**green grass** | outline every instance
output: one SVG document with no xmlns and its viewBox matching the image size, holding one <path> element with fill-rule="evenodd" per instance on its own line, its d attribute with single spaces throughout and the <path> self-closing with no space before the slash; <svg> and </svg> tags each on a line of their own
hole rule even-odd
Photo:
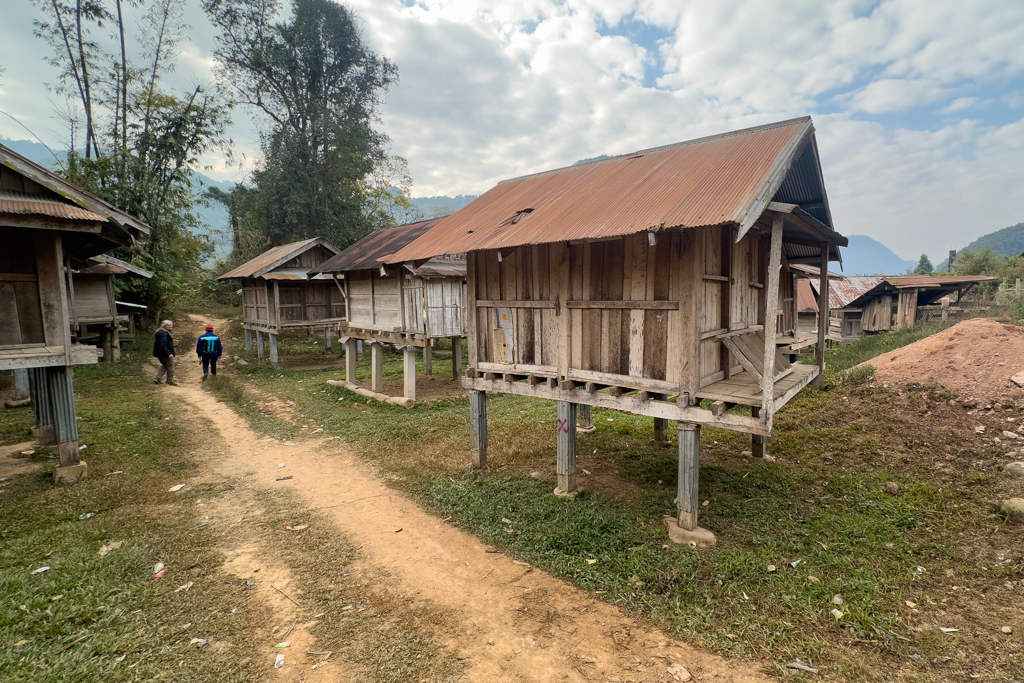
<svg viewBox="0 0 1024 683">
<path fill-rule="evenodd" d="M 118 365 L 77 367 L 75 381 L 83 458 L 90 464 L 89 478 L 73 486 L 53 486 L 50 463 L 37 475 L 16 477 L 0 498 L 0 589 L 3 598 L 0 623 L 0 669 L 4 681 L 123 681 L 159 678 L 200 681 L 249 681 L 256 671 L 244 661 L 250 652 L 249 632 L 262 617 L 258 609 L 230 612 L 237 604 L 239 586 L 219 570 L 222 561 L 211 535 L 187 530 L 199 516 L 189 499 L 177 498 L 166 490 L 192 468 L 191 454 L 202 449 L 179 429 L 177 412 L 170 410 L 141 371 L 142 354 L 131 354 Z M 4 433 L 23 431 L 32 424 L 30 409 L 5 418 Z M 226 649 L 189 647 L 190 638 L 215 634 L 229 645 Z M 102 558 L 97 553 L 103 542 L 121 540 L 125 545 Z M 161 579 L 153 578 L 155 563 L 164 562 L 168 573 Z M 196 585 L 189 592 L 175 593 L 174 589 L 190 580 Z M 34 576 L 31 570 L 48 565 L 51 570 Z M 91 519 L 79 520 L 84 513 L 96 513 Z M 53 448 L 43 452 L 52 459 Z"/>
<path fill-rule="evenodd" d="M 292 401 L 303 422 L 344 438 L 426 508 L 514 556 L 529 561 L 694 643 L 731 656 L 756 658 L 782 676 L 784 663 L 796 657 L 815 663 L 835 681 L 958 679 L 970 673 L 991 679 L 1021 677 L 1023 654 L 1019 638 L 999 640 L 999 628 L 1005 621 L 1024 631 L 1019 614 L 1005 611 L 1018 597 L 1003 586 L 1024 576 L 1017 539 L 990 510 L 989 501 L 1003 489 L 996 467 L 1012 454 L 966 436 L 980 419 L 998 424 L 1000 415 L 968 417 L 964 408 L 948 405 L 949 394 L 938 387 L 870 389 L 866 370 L 852 381 L 806 390 L 779 415 L 769 449 L 779 460 L 762 464 L 740 456 L 750 437 L 705 427 L 699 495 L 708 502 L 699 522 L 717 535 L 718 545 L 701 552 L 669 543 L 661 517 L 674 511 L 676 451 L 654 445 L 651 419 L 595 408 L 596 432 L 578 437 L 581 495 L 571 502 L 554 498 L 554 403 L 506 395 L 488 397 L 490 475 L 468 472 L 468 401 L 459 397 L 406 409 L 373 402 L 324 382 L 340 375 L 310 370 L 274 370 L 250 366 L 226 381 Z M 868 338 L 830 354 L 841 370 L 925 336 L 917 329 Z M 939 635 L 937 625 L 958 627 L 963 635 Z M 830 612 L 834 595 L 843 597 L 838 620 Z M 888 481 L 899 484 L 900 496 L 884 492 Z M 953 585 L 973 591 L 963 599 L 953 592 Z"/>
</svg>

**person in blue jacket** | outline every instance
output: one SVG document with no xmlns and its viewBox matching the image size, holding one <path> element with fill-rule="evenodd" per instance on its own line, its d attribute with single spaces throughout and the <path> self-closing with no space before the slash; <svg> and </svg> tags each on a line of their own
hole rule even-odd
<svg viewBox="0 0 1024 683">
<path fill-rule="evenodd" d="M 213 376 L 217 374 L 217 359 L 222 355 L 222 346 L 220 338 L 213 333 L 213 327 L 208 325 L 205 329 L 205 333 L 197 339 L 196 352 L 202 363 L 203 371 L 203 382 L 207 378 L 208 372 L 212 372 Z"/>
</svg>

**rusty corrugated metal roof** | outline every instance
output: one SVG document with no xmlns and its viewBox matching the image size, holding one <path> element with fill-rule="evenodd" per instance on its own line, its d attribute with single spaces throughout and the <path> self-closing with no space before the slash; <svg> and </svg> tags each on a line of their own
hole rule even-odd
<svg viewBox="0 0 1024 683">
<path fill-rule="evenodd" d="M 702 226 L 735 223 L 744 231 L 759 217 L 785 179 L 787 172 L 802 144 L 814 138 L 810 117 L 797 119 L 643 151 L 509 180 L 502 182 L 386 260 L 392 263 L 476 250 L 627 235 L 651 229 Z"/>
<path fill-rule="evenodd" d="M 465 259 L 457 260 L 450 260 L 438 258 L 432 258 L 418 268 L 413 268 L 412 272 L 417 275 L 425 278 L 440 277 L 465 278 L 467 273 L 467 264 Z"/>
<path fill-rule="evenodd" d="M 797 304 L 799 313 L 818 313 L 818 307 L 817 296 L 808 279 L 804 278 L 797 279 Z"/>
<path fill-rule="evenodd" d="M 438 217 L 426 220 L 398 226 L 376 230 L 310 271 L 310 273 L 337 273 L 354 270 L 363 270 L 379 267 L 383 259 L 405 247 L 442 221 L 446 217 Z"/>
<path fill-rule="evenodd" d="M 321 238 L 313 238 L 274 247 L 262 254 L 222 275 L 217 279 L 240 279 L 262 277 L 278 266 L 294 258 L 305 251 L 319 245 L 337 254 L 339 250 Z"/>
<path fill-rule="evenodd" d="M 884 278 L 875 276 L 855 276 L 851 277 L 833 280 L 829 279 L 829 307 L 835 309 L 845 308 L 861 296 L 884 282 Z M 817 280 L 811 278 L 810 282 L 815 292 L 819 292 Z"/>
<path fill-rule="evenodd" d="M 307 273 L 307 269 L 292 267 L 290 268 L 278 268 L 263 274 L 261 277 L 266 280 L 293 281 L 304 281 L 308 279 Z"/>
<path fill-rule="evenodd" d="M 53 172 L 0 144 L 0 163 L 15 172 L 33 181 L 95 215 L 101 216 L 101 222 L 105 223 L 109 221 L 120 228 L 130 228 L 147 235 L 151 230 L 150 226 L 124 211 L 94 195 Z"/>
<path fill-rule="evenodd" d="M 18 215 L 39 215 L 59 219 L 105 223 L 107 219 L 93 212 L 83 208 L 69 201 L 44 195 L 37 195 L 6 189 L 0 189 L 0 213 Z"/>
</svg>

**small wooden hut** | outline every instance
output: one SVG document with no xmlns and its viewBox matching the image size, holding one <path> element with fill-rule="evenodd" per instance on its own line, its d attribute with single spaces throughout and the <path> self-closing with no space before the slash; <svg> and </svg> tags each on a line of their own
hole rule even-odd
<svg viewBox="0 0 1024 683">
<path fill-rule="evenodd" d="M 311 278 L 309 271 L 337 254 L 339 250 L 319 237 L 302 241 L 278 246 L 220 276 L 220 280 L 237 280 L 241 282 L 243 303 L 243 320 L 246 352 L 251 355 L 253 332 L 256 336 L 258 357 L 261 362 L 265 359 L 264 332 L 269 336 L 270 361 L 276 366 L 278 362 L 278 335 L 282 329 L 324 328 L 326 348 L 331 349 L 331 328 L 344 320 L 344 297 L 328 278 Z"/>
<path fill-rule="evenodd" d="M 97 363 L 97 347 L 71 343 L 72 308 L 70 293 L 72 271 L 92 264 L 91 258 L 120 246 L 132 246 L 150 230 L 148 226 L 44 168 L 0 145 L 0 369 L 29 369 L 29 389 L 36 414 L 36 431 L 42 445 L 57 444 L 60 464 L 55 473 L 56 481 L 76 481 L 86 473 L 86 463 L 80 460 L 73 383 L 73 367 L 77 364 Z"/>
<path fill-rule="evenodd" d="M 72 336 L 75 342 L 94 342 L 103 350 L 103 362 L 114 362 L 120 358 L 121 337 L 122 328 L 134 340 L 134 316 L 123 313 L 118 309 L 126 307 L 115 300 L 114 276 L 123 277 L 153 278 L 152 272 L 108 255 L 100 255 L 91 258 L 88 263 L 72 273 L 70 289 Z"/>
<path fill-rule="evenodd" d="M 406 246 L 444 219 L 436 218 L 375 231 L 311 271 L 332 276 L 344 290 L 346 303 L 346 321 L 341 324 L 341 334 L 346 340 L 346 381 L 355 391 L 356 340 L 369 341 L 371 346 L 371 393 L 383 399 L 383 343 L 390 343 L 404 349 L 404 403 L 416 399 L 416 348 L 423 349 L 424 372 L 431 374 L 431 353 L 435 340 L 447 337 L 452 340 L 453 373 L 458 376 L 461 370 L 461 340 L 464 335 L 463 316 L 463 295 L 466 273 L 465 254 L 451 254 L 436 258 L 421 259 L 415 263 L 384 265 L 381 260 Z"/>
<path fill-rule="evenodd" d="M 796 304 L 790 263 L 818 263 L 823 274 L 847 241 L 833 229 L 811 120 L 803 118 L 576 165 L 502 182 L 385 261 L 389 263 L 413 262 L 443 254 L 467 253 L 467 326 L 469 365 L 463 385 L 470 390 L 472 447 L 476 466 L 486 466 L 486 394 L 491 391 L 558 400 L 557 494 L 572 494 L 576 489 L 575 449 L 577 406 L 601 406 L 654 417 L 662 431 L 673 418 L 679 429 L 679 491 L 674 535 L 707 543 L 711 532 L 697 531 L 699 434 L 703 424 L 754 434 L 756 450 L 771 431 L 773 415 L 823 370 L 824 326 L 818 328 L 817 365 L 789 364 L 775 348 L 779 332 L 796 329 Z M 747 416 L 726 411 L 737 404 L 752 407 Z"/>
</svg>

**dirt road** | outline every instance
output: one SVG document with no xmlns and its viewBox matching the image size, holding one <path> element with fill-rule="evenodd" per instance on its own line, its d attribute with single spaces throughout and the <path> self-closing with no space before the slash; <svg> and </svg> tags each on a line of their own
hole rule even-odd
<svg viewBox="0 0 1024 683">
<path fill-rule="evenodd" d="M 544 572 L 491 551 L 475 537 L 445 524 L 390 488 L 339 440 L 308 440 L 290 444 L 258 435 L 233 411 L 201 388 L 199 367 L 192 356 L 179 364 L 178 387 L 164 387 L 181 406 L 206 416 L 219 435 L 218 448 L 212 450 L 206 471 L 197 472 L 194 483 L 227 477 L 237 481 L 240 489 L 291 487 L 311 508 L 320 508 L 360 550 L 364 562 L 391 579 L 389 589 L 420 609 L 438 610 L 451 617 L 439 636 L 467 665 L 464 681 L 661 681 L 686 680 L 673 663 L 686 668 L 696 680 L 750 682 L 767 680 L 753 666 L 724 660 L 680 643 Z M 262 561 L 259 547 L 236 551 L 227 568 L 241 576 Z M 291 680 L 317 680 L 324 670 L 310 671 L 308 664 L 299 670 L 281 669 L 281 675 Z M 234 514 L 241 514 L 245 502 L 228 497 L 219 502 Z M 273 609 L 294 610 L 294 606 L 280 599 Z M 287 576 L 274 586 L 287 585 Z"/>
</svg>

